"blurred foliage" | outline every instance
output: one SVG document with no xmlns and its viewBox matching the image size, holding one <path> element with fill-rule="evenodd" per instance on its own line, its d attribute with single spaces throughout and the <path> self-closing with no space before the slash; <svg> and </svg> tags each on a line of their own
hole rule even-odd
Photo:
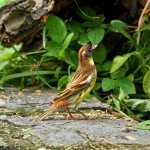
<svg viewBox="0 0 150 150">
<path fill-rule="evenodd" d="M 53 15 L 50 15 L 43 30 L 43 47 L 46 47 L 43 50 L 25 53 L 19 53 L 19 49 L 20 45 L 9 48 L 0 47 L 0 78 L 1 76 L 0 84 L 4 86 L 13 85 L 23 88 L 26 86 L 32 86 L 37 85 L 40 87 L 47 87 L 61 89 L 65 87 L 70 77 L 76 69 L 78 64 L 78 51 L 80 47 L 90 41 L 99 45 L 96 50 L 94 55 L 94 59 L 98 74 L 97 82 L 91 93 L 102 101 L 106 102 L 112 105 L 116 111 L 123 112 L 131 116 L 136 119 L 150 119 L 148 114 L 150 113 L 150 41 L 150 27 L 148 23 L 140 29 L 141 35 L 140 44 L 137 46 L 137 31 L 131 32 L 128 29 L 128 25 L 124 22 L 120 20 L 113 20 L 109 23 L 105 24 L 105 18 L 103 14 L 97 14 L 96 11 L 88 7 L 81 7 L 87 16 L 79 11 L 76 11 L 76 15 L 80 18 L 80 21 L 72 19 L 73 20 L 63 20 L 57 16 Z M 108 50 L 104 45 L 103 40 L 107 33 L 112 32 L 115 34 L 120 34 L 125 40 L 119 52 L 112 58 L 107 58 Z M 96 16 L 95 18 L 88 16 Z"/>
</svg>

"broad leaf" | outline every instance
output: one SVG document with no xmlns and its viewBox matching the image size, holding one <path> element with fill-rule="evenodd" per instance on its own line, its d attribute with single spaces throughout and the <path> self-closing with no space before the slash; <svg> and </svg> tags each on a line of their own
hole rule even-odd
<svg viewBox="0 0 150 150">
<path fill-rule="evenodd" d="M 58 43 L 62 43 L 62 42 L 66 36 L 67 32 L 66 27 L 64 23 L 59 17 L 52 15 L 48 18 L 48 19 L 46 23 L 46 27 L 48 31 L 48 35 L 50 36 L 52 40 Z"/>
<path fill-rule="evenodd" d="M 101 84 L 98 82 L 97 82 L 94 87 L 95 90 L 99 90 L 101 88 Z"/>
<path fill-rule="evenodd" d="M 127 77 L 123 77 L 116 80 L 116 86 L 117 86 L 123 89 L 124 92 L 128 94 L 135 94 L 136 92 L 134 83 L 129 79 Z"/>
<path fill-rule="evenodd" d="M 46 47 L 47 51 L 48 49 L 47 53 L 44 54 L 44 56 L 56 57 L 57 59 L 59 56 L 59 54 L 62 48 L 63 47 L 59 44 L 53 41 L 49 41 L 51 42 L 47 42 Z"/>
<path fill-rule="evenodd" d="M 88 37 L 86 33 L 82 34 L 81 34 L 79 39 L 78 42 L 79 44 L 83 45 L 89 42 L 89 41 Z"/>
<path fill-rule="evenodd" d="M 80 36 L 78 35 L 84 32 L 84 28 L 83 28 L 81 23 L 76 21 L 72 21 L 67 23 L 66 24 L 68 32 L 69 31 L 73 33 L 74 33 L 74 35 L 72 39 L 73 40 L 75 40 Z"/>
<path fill-rule="evenodd" d="M 93 29 L 88 32 L 88 38 L 93 44 L 97 44 L 101 42 L 104 36 L 105 30 L 101 28 L 96 28 L 98 29 Z"/>
<path fill-rule="evenodd" d="M 102 81 L 102 90 L 104 91 L 108 91 L 112 90 L 115 86 L 115 81 L 109 78 L 103 78 Z"/>
<path fill-rule="evenodd" d="M 110 71 L 112 64 L 112 62 L 110 61 L 105 61 L 102 66 L 102 70 L 105 71 Z"/>
<path fill-rule="evenodd" d="M 150 69 L 145 75 L 143 81 L 143 88 L 145 93 L 150 97 Z"/>
<path fill-rule="evenodd" d="M 98 46 L 94 52 L 94 61 L 101 64 L 106 58 L 106 48 L 104 47 L 105 46 L 101 44 L 99 45 Z"/>
<path fill-rule="evenodd" d="M 111 26 L 112 31 L 121 33 L 123 35 L 130 40 L 132 40 L 132 39 L 129 33 L 128 32 L 128 28 L 127 24 L 119 20 L 112 20 L 110 24 Z"/>
<path fill-rule="evenodd" d="M 122 56 L 117 56 L 113 59 L 113 63 L 111 68 L 110 73 L 112 73 L 116 71 L 132 56 L 132 53 L 127 53 L 129 54 L 126 54 Z"/>
</svg>

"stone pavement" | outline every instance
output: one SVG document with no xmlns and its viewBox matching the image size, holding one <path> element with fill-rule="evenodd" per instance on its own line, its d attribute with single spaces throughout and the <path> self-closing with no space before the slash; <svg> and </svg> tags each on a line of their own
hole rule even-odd
<svg viewBox="0 0 150 150">
<path fill-rule="evenodd" d="M 116 113 L 109 114 L 104 111 L 101 111 L 101 109 L 108 109 L 109 106 L 100 102 L 95 99 L 91 101 L 86 102 L 81 105 L 81 109 L 83 109 L 89 117 L 89 119 L 85 120 L 78 115 L 80 114 L 74 114 L 75 119 L 69 120 L 65 119 L 65 112 L 58 112 L 54 113 L 44 121 L 36 121 L 35 118 L 39 113 L 43 109 L 47 108 L 49 101 L 54 98 L 57 94 L 57 92 L 47 90 L 43 91 L 38 90 L 33 92 L 29 90 L 21 92 L 16 89 L 8 89 L 0 92 L 0 145 L 4 149 L 8 148 L 11 149 L 38 149 L 42 147 L 45 149 L 70 149 L 68 148 L 77 149 L 93 149 L 90 147 L 99 147 L 96 149 L 100 149 L 100 145 L 103 144 L 103 149 L 115 149 L 131 149 L 132 145 L 137 146 L 137 149 L 150 149 L 150 131 L 142 130 L 134 128 L 134 124 L 138 123 L 128 118 L 125 118 L 114 114 Z M 109 145 L 111 145 L 110 148 L 105 145 Z"/>
</svg>

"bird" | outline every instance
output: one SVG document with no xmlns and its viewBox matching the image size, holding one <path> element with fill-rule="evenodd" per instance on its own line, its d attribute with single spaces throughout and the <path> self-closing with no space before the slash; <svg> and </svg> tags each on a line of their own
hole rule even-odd
<svg viewBox="0 0 150 150">
<path fill-rule="evenodd" d="M 44 119 L 53 112 L 61 108 L 66 108 L 66 109 L 68 113 L 68 117 L 66 118 L 73 118 L 73 116 L 70 110 L 70 106 L 74 106 L 74 109 L 81 114 L 86 118 L 88 118 L 83 112 L 78 109 L 79 104 L 84 101 L 94 86 L 96 81 L 97 75 L 97 73 L 93 58 L 93 53 L 96 48 L 98 45 L 90 43 L 87 43 L 81 47 L 78 53 L 78 66 L 76 71 L 68 83 L 66 87 L 63 91 L 58 94 L 58 96 L 51 101 L 50 104 L 49 108 L 45 112 L 38 116 L 37 120 L 42 120 Z"/>
</svg>

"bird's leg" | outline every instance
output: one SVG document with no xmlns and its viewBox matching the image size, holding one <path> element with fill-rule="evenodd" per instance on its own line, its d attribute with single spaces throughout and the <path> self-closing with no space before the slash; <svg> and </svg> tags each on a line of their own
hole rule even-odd
<svg viewBox="0 0 150 150">
<path fill-rule="evenodd" d="M 68 106 L 66 106 L 67 112 L 68 112 L 67 117 L 68 119 L 72 119 L 73 117 Z"/>
<path fill-rule="evenodd" d="M 77 104 L 75 107 L 75 111 L 79 112 L 85 119 L 86 119 L 90 118 L 84 114 L 81 110 L 80 111 Z"/>
</svg>

